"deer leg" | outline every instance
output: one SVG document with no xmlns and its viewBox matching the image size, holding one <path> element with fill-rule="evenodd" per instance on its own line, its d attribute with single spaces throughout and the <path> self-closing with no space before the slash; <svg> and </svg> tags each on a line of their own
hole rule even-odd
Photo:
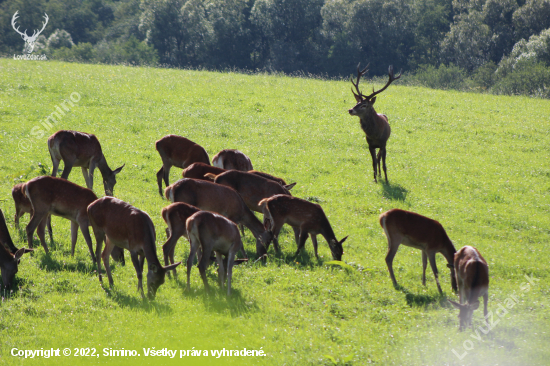
<svg viewBox="0 0 550 366">
<path fill-rule="evenodd" d="M 199 271 L 205 287 L 205 292 L 209 294 L 209 287 L 206 275 L 206 270 L 208 266 L 212 249 L 210 246 L 203 246 L 203 254 L 198 266 L 199 267 Z"/>
<path fill-rule="evenodd" d="M 89 222 L 86 215 L 86 218 L 84 219 L 79 220 L 78 224 L 86 242 L 88 246 L 89 251 L 92 261 L 92 263 L 94 263 L 96 259 L 94 255 L 93 246 L 90 235 L 89 230 Z M 73 254 L 74 252 L 74 244 L 73 246 Z M 110 251 L 109 254 L 111 253 Z"/>
<path fill-rule="evenodd" d="M 166 242 L 162 247 L 163 251 L 165 265 L 167 266 L 169 263 L 169 258 L 171 264 L 174 264 L 174 257 L 175 247 L 179 238 L 184 235 L 181 231 L 186 229 L 179 230 L 177 227 L 175 230 L 172 230 Z M 169 279 L 172 276 L 169 270 L 168 275 Z M 176 278 L 176 270 L 174 269 L 173 271 Z"/>
<path fill-rule="evenodd" d="M 40 222 L 37 228 L 37 233 L 41 243 L 47 254 L 48 252 L 48 250 L 45 239 L 45 228 L 47 221 L 48 216 L 46 215 Z"/>
<path fill-rule="evenodd" d="M 240 224 L 238 224 L 239 228 L 241 232 L 241 234 L 244 238 L 245 234 L 244 225 Z"/>
<path fill-rule="evenodd" d="M 81 167 L 81 169 L 83 176 L 85 180 L 86 185 L 88 189 L 91 189 L 89 179 L 88 169 L 85 167 Z"/>
<path fill-rule="evenodd" d="M 187 262 L 187 291 L 190 291 L 190 275 L 194 258 L 198 248 L 200 247 L 200 242 L 197 237 L 196 241 L 194 238 L 190 237 L 190 245 L 191 243 L 190 253 Z"/>
<path fill-rule="evenodd" d="M 483 295 L 484 305 L 484 315 L 485 321 L 488 325 L 488 321 L 487 317 L 488 313 L 487 309 L 488 301 L 488 294 L 487 292 Z"/>
<path fill-rule="evenodd" d="M 163 178 L 166 185 L 167 186 L 169 186 L 169 175 L 171 167 L 171 165 L 167 165 L 165 164 L 163 165 L 164 171 Z"/>
<path fill-rule="evenodd" d="M 142 282 L 142 268 L 140 264 L 140 260 L 138 256 L 137 252 L 131 251 L 130 253 L 132 262 L 136 271 L 136 273 L 138 280 L 138 290 L 143 298 L 145 298 Z"/>
<path fill-rule="evenodd" d="M 53 168 L 52 166 L 52 176 L 55 177 L 57 176 L 59 164 L 60 164 L 60 160 L 56 158 L 52 155 L 50 154 L 51 156 Z"/>
<path fill-rule="evenodd" d="M 33 247 L 32 243 L 34 231 L 35 231 L 39 224 L 48 214 L 48 212 L 41 212 L 33 211 L 33 213 L 30 221 L 26 228 L 27 239 L 28 243 L 28 247 L 31 248 Z M 48 250 L 46 246 L 45 248 L 45 242 L 44 241 L 43 245 L 47 254 Z"/>
<path fill-rule="evenodd" d="M 300 234 L 300 239 L 297 250 L 295 254 L 297 256 L 302 249 L 305 245 L 305 243 L 308 237 L 308 232 L 302 226 Z"/>
<path fill-rule="evenodd" d="M 379 150 L 382 151 L 381 159 L 382 158 L 383 169 L 385 176 L 386 183 L 388 183 L 387 173 L 386 162 L 386 148 L 384 147 Z"/>
<path fill-rule="evenodd" d="M 372 147 L 369 144 L 369 150 L 371 155 L 373 167 L 374 173 L 374 182 L 377 183 L 377 163 L 376 152 L 376 148 Z"/>
<path fill-rule="evenodd" d="M 425 286 L 426 284 L 426 277 L 427 259 L 427 254 L 423 249 L 422 254 L 422 262 L 423 268 L 422 281 L 422 285 Z"/>
<path fill-rule="evenodd" d="M 65 164 L 63 172 L 61 178 L 67 180 L 73 167 L 74 161 L 68 161 L 66 158 L 64 161 Z"/>
<path fill-rule="evenodd" d="M 312 234 L 310 236 L 312 241 L 315 255 L 318 260 L 319 258 L 318 253 L 318 249 L 317 236 Z"/>
<path fill-rule="evenodd" d="M 78 232 L 78 224 L 76 221 L 72 221 L 71 219 L 71 256 L 74 257 L 75 248 L 77 240 Z"/>
<path fill-rule="evenodd" d="M 19 219 L 24 213 L 21 208 L 20 208 L 16 206 L 15 210 L 15 214 L 14 219 L 15 226 L 18 232 L 20 230 L 19 221 Z"/>
<path fill-rule="evenodd" d="M 101 267 L 101 258 L 100 260 L 102 244 L 105 240 L 105 234 L 102 230 L 97 228 L 92 225 L 95 238 L 96 238 L 96 253 L 95 251 L 97 266 L 97 272 L 99 277 L 99 281 L 102 282 Z"/>
<path fill-rule="evenodd" d="M 227 296 L 229 297 L 231 293 L 231 289 L 232 271 L 234 263 L 236 253 L 234 251 L 230 250 L 227 257 L 228 257 L 227 268 Z"/>
<path fill-rule="evenodd" d="M 105 247 L 101 255 L 101 258 L 104 264 L 105 268 L 108 278 L 110 287 L 114 286 L 114 282 L 111 273 L 109 259 L 111 253 L 114 247 L 114 244 L 107 238 L 105 238 Z M 99 273 L 100 267 L 98 264 L 98 275 Z M 97 248 L 96 246 L 96 249 L 100 248 L 100 244 L 99 243 Z M 101 281 L 101 277 L 100 275 L 100 279 Z"/>
<path fill-rule="evenodd" d="M 164 167 L 163 165 L 157 173 L 157 180 L 159 191 L 159 195 L 160 193 L 161 197 L 164 197 L 162 187 L 162 182 L 164 174 Z"/>
<path fill-rule="evenodd" d="M 382 149 L 380 148 L 377 154 L 377 162 L 378 174 L 376 175 L 381 176 L 381 172 L 380 165 L 381 161 Z"/>
<path fill-rule="evenodd" d="M 225 280 L 224 278 L 225 272 L 224 261 L 221 254 L 219 252 L 215 251 L 215 254 L 218 265 L 218 278 L 219 284 L 221 289 L 223 289 L 224 284 Z"/>
<path fill-rule="evenodd" d="M 51 223 L 51 214 L 49 214 L 47 218 L 47 227 L 50 239 L 51 246 L 54 242 L 53 239 L 53 235 Z"/>
<path fill-rule="evenodd" d="M 398 286 L 393 270 L 393 260 L 397 252 L 402 240 L 401 236 L 390 237 L 389 233 L 384 226 L 385 233 L 388 239 L 388 251 L 385 259 L 394 287 L 398 288 Z M 385 221 L 384 224 L 385 226 Z"/>
<path fill-rule="evenodd" d="M 436 252 L 429 252 L 428 254 L 428 258 L 433 272 L 435 277 L 438 289 L 441 295 L 443 293 L 439 282 L 438 275 L 438 271 L 437 269 L 435 256 Z"/>
<path fill-rule="evenodd" d="M 94 179 L 93 178 L 94 171 L 97 166 L 97 164 L 95 160 L 91 160 L 89 166 L 88 180 L 89 182 L 89 189 L 93 190 Z"/>
</svg>

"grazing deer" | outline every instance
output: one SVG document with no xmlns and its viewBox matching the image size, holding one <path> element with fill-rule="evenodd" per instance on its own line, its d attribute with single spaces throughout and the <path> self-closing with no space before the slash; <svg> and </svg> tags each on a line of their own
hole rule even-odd
<svg viewBox="0 0 550 366">
<path fill-rule="evenodd" d="M 172 202 L 184 202 L 205 211 L 211 211 L 222 215 L 234 222 L 245 226 L 250 229 L 256 240 L 256 251 L 258 256 L 265 254 L 265 248 L 272 239 L 272 235 L 264 229 L 263 225 L 249 209 L 239 194 L 231 188 L 211 182 L 207 181 L 184 178 L 166 188 L 165 193 L 166 197 Z"/>
<path fill-rule="evenodd" d="M 457 286 L 455 276 L 455 268 L 453 262 L 456 250 L 443 227 L 439 222 L 413 212 L 397 209 L 393 209 L 379 215 L 379 221 L 384 231 L 388 241 L 388 252 L 386 257 L 386 261 L 388 268 L 394 287 L 398 287 L 394 274 L 392 264 L 400 244 L 422 250 L 422 258 L 423 268 L 422 283 L 425 287 L 426 279 L 426 271 L 428 258 L 434 274 L 438 289 L 442 295 L 442 292 L 438 277 L 438 273 L 435 256 L 439 251 L 447 260 L 447 267 L 450 268 L 452 289 L 457 292 Z"/>
<path fill-rule="evenodd" d="M 43 26 L 41 30 L 34 30 L 32 36 L 28 36 L 26 32 L 20 32 L 18 25 L 16 29 L 16 21 L 18 17 L 18 11 L 16 11 L 12 18 L 11 24 L 13 28 L 22 38 L 25 41 L 24 52 L 30 54 L 33 52 L 36 41 L 39 36 L 45 28 L 48 22 L 49 18 L 45 12 Z"/>
<path fill-rule="evenodd" d="M 318 248 L 316 236 L 319 234 L 325 238 L 331 251 L 333 259 L 341 261 L 343 250 L 342 244 L 344 243 L 348 236 L 339 241 L 336 238 L 332 228 L 323 210 L 320 205 L 298 198 L 287 195 L 279 194 L 260 201 L 259 205 L 264 215 L 264 223 L 275 238 L 278 236 L 283 224 L 287 223 L 294 228 L 299 228 L 299 234 L 295 236 L 298 247 L 295 255 L 298 255 L 301 250 L 304 246 L 309 234 L 312 240 L 316 258 L 319 259 L 317 248 Z"/>
<path fill-rule="evenodd" d="M 18 271 L 18 265 L 23 254 L 34 251 L 33 250 L 24 248 L 18 249 L 14 246 L 2 211 L 0 209 L 0 270 L 4 287 L 7 288 L 11 287 L 11 284 L 15 275 Z"/>
<path fill-rule="evenodd" d="M 212 181 L 212 179 L 204 176 L 208 173 L 212 173 L 216 175 L 220 174 L 228 170 L 224 169 L 204 163 L 197 162 L 190 165 L 182 171 L 182 178 L 189 178 L 203 180 L 207 180 Z"/>
<path fill-rule="evenodd" d="M 357 70 L 358 74 L 355 84 L 352 78 L 351 81 L 357 91 L 357 95 L 352 89 L 352 91 L 358 104 L 349 110 L 349 114 L 353 116 L 359 116 L 361 127 L 366 135 L 366 139 L 372 159 L 374 172 L 374 181 L 377 182 L 377 165 L 378 167 L 378 175 L 381 176 L 380 167 L 380 161 L 382 160 L 386 183 L 388 183 L 386 168 L 386 143 L 390 136 L 391 130 L 387 116 L 383 114 L 379 114 L 375 111 L 373 106 L 376 100 L 375 96 L 383 91 L 394 81 L 401 77 L 401 73 L 396 77 L 394 77 L 393 66 L 388 67 L 389 80 L 383 88 L 375 92 L 373 88 L 373 93 L 367 96 L 363 95 L 359 89 L 359 84 L 360 78 L 368 71 L 368 66 L 361 71 L 358 64 Z M 379 149 L 378 155 L 375 154 L 378 147 Z"/>
<path fill-rule="evenodd" d="M 473 311 L 479 307 L 479 297 L 483 296 L 484 304 L 484 316 L 487 322 L 487 315 L 488 293 L 489 281 L 488 266 L 485 260 L 476 248 L 469 246 L 465 246 L 458 251 L 454 256 L 454 263 L 458 285 L 460 304 L 450 300 L 448 301 L 459 310 L 460 330 L 464 329 L 471 325 L 472 321 Z"/>
<path fill-rule="evenodd" d="M 91 238 L 89 232 L 89 222 L 86 209 L 88 205 L 98 198 L 93 191 L 66 180 L 48 176 L 43 176 L 32 179 L 25 184 L 25 195 L 30 201 L 33 209 L 33 213 L 30 221 L 26 228 L 27 239 L 29 247 L 32 247 L 32 240 L 34 232 L 38 227 L 37 232 L 42 245 L 46 253 L 49 253 L 44 236 L 47 219 L 50 214 L 71 220 L 71 255 L 74 256 L 76 241 L 79 227 L 88 246 L 92 261 L 95 261 Z"/>
<path fill-rule="evenodd" d="M 250 159 L 245 154 L 238 150 L 232 149 L 224 149 L 215 155 L 212 160 L 212 165 L 221 168 L 228 170 L 233 170 L 248 171 L 253 170 L 252 164 Z"/>
<path fill-rule="evenodd" d="M 273 180 L 267 179 L 260 175 L 249 172 L 245 172 L 236 170 L 230 170 L 216 176 L 212 174 L 206 174 L 206 177 L 211 178 L 216 184 L 220 184 L 232 188 L 239 193 L 242 198 L 249 209 L 256 212 L 263 213 L 260 205 L 260 201 L 278 194 L 282 194 L 291 195 L 290 190 L 294 187 L 296 183 L 283 186 Z M 276 251 L 280 252 L 278 240 L 274 236 L 274 246 Z M 293 227 L 296 238 L 299 234 L 299 228 Z"/>
<path fill-rule="evenodd" d="M 18 250 L 14 245 L 6 223 L 4 215 L 1 209 L 0 210 L 0 246 L 4 247 L 4 248 L 8 249 L 11 254 L 15 254 Z"/>
<path fill-rule="evenodd" d="M 15 215 L 14 219 L 16 228 L 19 230 L 19 220 L 25 213 L 29 213 L 32 217 L 32 206 L 29 200 L 25 195 L 25 183 L 19 183 L 14 186 L 12 190 L 12 196 L 14 200 L 15 206 Z M 53 243 L 53 236 L 51 224 L 51 218 L 52 217 L 48 216 L 47 226 L 50 238 L 50 242 Z"/>
<path fill-rule="evenodd" d="M 100 252 L 104 241 L 105 247 L 101 255 L 109 281 L 110 287 L 114 285 L 110 269 L 109 256 L 112 250 L 117 247 L 129 250 L 133 264 L 135 268 L 138 280 L 138 290 L 143 298 L 145 297 L 142 282 L 143 265 L 146 257 L 148 265 L 147 281 L 148 297 L 154 299 L 157 289 L 164 283 L 166 272 L 176 268 L 181 262 L 165 267 L 161 265 L 156 253 L 156 237 L 154 225 L 148 214 L 116 198 L 107 196 L 93 202 L 88 207 L 87 212 L 97 243 L 96 249 L 97 267 L 100 282 L 102 282 L 100 259 Z"/>
<path fill-rule="evenodd" d="M 207 294 L 210 290 L 206 276 L 206 269 L 208 265 L 210 255 L 214 250 L 219 267 L 218 273 L 220 286 L 222 289 L 227 276 L 227 296 L 230 296 L 231 292 L 232 269 L 235 261 L 235 256 L 238 251 L 245 252 L 238 228 L 235 223 L 220 215 L 211 212 L 201 211 L 192 215 L 186 222 L 186 227 L 189 237 L 191 248 L 189 257 L 187 263 L 187 290 L 190 291 L 190 274 L 195 254 L 200 247 L 202 250 L 202 256 L 198 266 Z M 226 267 L 224 267 L 224 261 L 222 255 L 226 257 Z"/>
<path fill-rule="evenodd" d="M 93 190 L 93 174 L 96 167 L 100 170 L 103 180 L 105 195 L 112 195 L 114 187 L 116 183 L 116 175 L 121 171 L 125 164 L 112 171 L 108 165 L 99 142 L 95 135 L 74 131 L 64 130 L 60 130 L 48 138 L 48 145 L 53 165 L 52 176 L 56 177 L 60 161 L 63 160 L 65 166 L 61 178 L 68 179 L 70 173 L 73 167 L 81 167 L 87 188 Z"/>
<path fill-rule="evenodd" d="M 169 187 L 169 173 L 172 166 L 175 166 L 184 169 L 193 163 L 200 162 L 210 165 L 209 157 L 206 151 L 203 147 L 188 139 L 187 138 L 175 135 L 168 135 L 155 142 L 156 149 L 162 160 L 163 165 L 157 173 L 157 180 L 160 195 L 163 196 L 162 181 L 164 179 L 165 185 Z"/>
</svg>

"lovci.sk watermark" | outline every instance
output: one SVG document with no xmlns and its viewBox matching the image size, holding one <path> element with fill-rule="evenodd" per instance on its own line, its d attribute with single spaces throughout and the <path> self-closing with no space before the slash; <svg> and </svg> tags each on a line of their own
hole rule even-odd
<svg viewBox="0 0 550 366">
<path fill-rule="evenodd" d="M 61 121 L 61 120 L 66 114 L 66 112 L 70 112 L 80 100 L 81 96 L 77 91 L 70 94 L 69 100 L 64 100 L 58 105 L 54 107 L 55 110 L 31 129 L 29 136 L 21 139 L 18 145 L 20 150 L 23 152 L 29 151 L 35 141 L 42 139 L 48 131 Z"/>
<path fill-rule="evenodd" d="M 504 306 L 502 303 L 498 304 L 497 309 L 494 313 L 498 316 L 494 318 L 493 311 L 489 311 L 486 320 L 486 327 L 481 326 L 477 327 L 477 330 L 472 330 L 471 337 L 479 342 L 481 341 L 481 336 L 480 332 L 485 335 L 495 328 L 496 326 L 501 320 L 513 307 L 519 303 L 518 297 L 523 296 L 526 292 L 530 291 L 531 287 L 536 285 L 536 282 L 540 281 L 540 280 L 526 274 L 524 275 L 528 282 L 525 282 L 520 285 L 520 294 L 516 296 L 515 292 L 504 300 Z M 460 353 L 453 348 L 452 351 L 457 358 L 461 361 L 468 353 L 468 351 L 472 351 L 474 348 L 474 341 L 467 339 L 463 344 L 464 352 Z"/>
</svg>

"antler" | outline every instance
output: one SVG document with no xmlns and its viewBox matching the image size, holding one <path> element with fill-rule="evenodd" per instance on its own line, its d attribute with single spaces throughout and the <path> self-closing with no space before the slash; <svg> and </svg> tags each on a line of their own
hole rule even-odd
<svg viewBox="0 0 550 366">
<path fill-rule="evenodd" d="M 46 12 L 44 16 L 45 20 L 45 24 L 43 21 L 43 26 L 41 30 L 36 34 L 36 36 L 35 35 L 36 31 L 34 31 L 33 36 L 33 37 L 37 37 L 37 36 L 41 34 L 41 33 L 45 28 L 48 22 L 49 18 Z"/>
<path fill-rule="evenodd" d="M 350 76 L 350 80 L 355 88 L 357 92 L 357 94 L 353 91 L 353 87 L 351 90 L 354 95 L 354 96 L 358 97 L 362 99 L 365 99 L 363 94 L 360 91 L 358 87 L 360 80 L 360 79 L 368 70 L 370 63 L 362 70 L 360 70 L 360 63 L 358 63 L 357 70 L 358 75 L 357 76 L 356 82 L 354 83 L 352 76 Z"/>
<path fill-rule="evenodd" d="M 13 15 L 11 23 L 14 30 L 22 36 L 28 37 L 25 29 L 25 32 L 23 33 L 18 30 L 19 28 L 19 26 L 16 28 L 15 22 L 18 17 L 18 11 L 15 11 L 17 12 Z"/>
<path fill-rule="evenodd" d="M 396 77 L 394 77 L 393 65 L 390 65 L 388 71 L 389 79 L 385 86 L 381 89 L 375 92 L 373 87 L 373 93 L 369 95 L 366 99 L 371 99 L 371 98 L 385 90 L 393 81 L 398 79 L 400 78 L 402 73 L 402 69 L 400 70 L 400 74 Z"/>
</svg>

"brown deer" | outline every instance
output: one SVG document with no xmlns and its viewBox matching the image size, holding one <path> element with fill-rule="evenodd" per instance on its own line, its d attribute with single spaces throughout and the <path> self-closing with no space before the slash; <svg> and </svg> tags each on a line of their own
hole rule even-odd
<svg viewBox="0 0 550 366">
<path fill-rule="evenodd" d="M 216 175 L 220 174 L 228 170 L 224 169 L 204 163 L 197 162 L 190 165 L 182 171 L 182 178 L 189 178 L 203 180 L 207 180 L 212 181 L 212 179 L 204 176 L 208 173 L 212 173 Z"/>
<path fill-rule="evenodd" d="M 348 235 L 338 242 L 332 228 L 323 210 L 320 205 L 298 198 L 287 195 L 279 194 L 260 201 L 259 205 L 264 215 L 264 224 L 276 239 L 278 236 L 283 224 L 287 223 L 294 228 L 299 228 L 299 235 L 294 236 L 298 247 L 295 255 L 298 255 L 304 246 L 309 234 L 312 240 L 316 258 L 319 259 L 317 247 L 318 248 L 316 236 L 320 234 L 324 237 L 328 244 L 334 260 L 342 261 L 343 249 L 342 245 L 348 237 Z"/>
<path fill-rule="evenodd" d="M 450 268 L 452 289 L 457 292 L 457 285 L 455 277 L 455 268 L 453 262 L 456 250 L 443 227 L 439 222 L 416 213 L 398 209 L 393 209 L 379 215 L 379 221 L 384 231 L 388 241 L 388 252 L 386 257 L 386 261 L 388 268 L 394 287 L 398 287 L 394 274 L 392 264 L 400 244 L 421 250 L 423 267 L 422 283 L 425 287 L 426 281 L 426 271 L 428 258 L 434 274 L 438 289 L 442 295 L 442 292 L 438 277 L 438 273 L 435 256 L 438 252 L 442 254 L 448 262 L 447 267 Z"/>
<path fill-rule="evenodd" d="M 252 164 L 250 159 L 245 154 L 238 150 L 232 149 L 224 149 L 215 155 L 212 160 L 212 165 L 221 168 L 228 170 L 233 170 L 248 171 L 253 170 Z"/>
<path fill-rule="evenodd" d="M 206 151 L 203 147 L 188 139 L 187 138 L 175 135 L 168 135 L 155 142 L 156 149 L 162 160 L 163 165 L 157 173 L 157 179 L 160 196 L 163 196 L 162 181 L 163 179 L 166 186 L 170 186 L 169 179 L 169 173 L 172 166 L 175 166 L 184 169 L 193 163 L 200 162 L 210 165 L 209 157 Z"/>
<path fill-rule="evenodd" d="M 96 249 L 97 267 L 100 282 L 102 282 L 100 259 L 100 254 L 103 242 L 105 242 L 105 247 L 101 255 L 109 281 L 110 287 L 114 285 L 110 269 L 109 256 L 112 250 L 117 247 L 129 250 L 132 261 L 135 268 L 138 280 L 138 290 L 143 298 L 145 297 L 142 282 L 142 276 L 144 260 L 147 259 L 148 267 L 147 280 L 148 298 L 154 298 L 157 290 L 164 282 L 166 272 L 176 268 L 181 262 L 165 267 L 161 265 L 156 253 L 156 237 L 154 225 L 149 215 L 125 202 L 115 198 L 106 196 L 93 202 L 88 207 L 87 212 L 97 243 Z"/>
<path fill-rule="evenodd" d="M 5 288 L 10 288 L 16 273 L 18 272 L 18 265 L 23 254 L 34 251 L 33 250 L 24 248 L 18 249 L 14 246 L 2 211 L 0 209 L 0 271 L 2 278 L 3 284 Z"/>
<path fill-rule="evenodd" d="M 96 167 L 100 170 L 103 180 L 105 195 L 112 195 L 116 181 L 116 175 L 121 171 L 125 164 L 112 171 L 108 165 L 99 142 L 95 135 L 81 132 L 65 130 L 60 130 L 48 138 L 48 146 L 53 165 L 52 176 L 56 178 L 60 161 L 63 160 L 65 166 L 61 178 L 68 179 L 70 173 L 73 167 L 81 167 L 87 188 L 93 190 L 93 174 Z"/>
<path fill-rule="evenodd" d="M 17 230 L 19 230 L 19 220 L 25 213 L 29 213 L 32 217 L 32 206 L 29 200 L 25 195 L 25 183 L 19 183 L 14 186 L 12 190 L 12 196 L 14 200 L 15 206 L 15 215 L 14 219 Z M 48 216 L 47 226 L 50 238 L 50 242 L 53 243 L 53 236 L 51 224 L 51 218 L 52 217 Z"/>
<path fill-rule="evenodd" d="M 189 237 L 191 248 L 189 257 L 187 263 L 187 290 L 190 291 L 190 276 L 192 265 L 195 255 L 200 246 L 202 250 L 202 256 L 198 266 L 207 294 L 210 290 L 206 276 L 206 269 L 208 265 L 210 255 L 214 250 L 219 267 L 218 273 L 220 286 L 222 289 L 227 276 L 227 296 L 230 296 L 231 292 L 232 269 L 235 261 L 235 256 L 238 251 L 245 253 L 242 241 L 237 227 L 234 222 L 220 215 L 211 212 L 201 211 L 192 215 L 186 222 L 186 227 Z M 224 261 L 222 255 L 226 257 L 226 267 L 224 267 Z"/>
<path fill-rule="evenodd" d="M 290 191 L 297 183 L 283 186 L 273 180 L 267 179 L 260 175 L 254 173 L 235 170 L 230 170 L 216 176 L 212 174 L 206 174 L 206 176 L 212 179 L 216 184 L 220 184 L 232 188 L 240 194 L 249 209 L 256 212 L 263 213 L 260 205 L 260 201 L 278 194 L 282 194 L 291 195 Z M 274 236 L 274 246 L 276 251 L 280 252 L 278 240 Z M 299 228 L 293 227 L 296 238 L 299 234 Z"/>
<path fill-rule="evenodd" d="M 472 321 L 473 311 L 479 307 L 479 297 L 483 296 L 484 304 L 484 315 L 486 322 L 488 313 L 487 308 L 488 301 L 489 271 L 488 266 L 485 260 L 476 248 L 469 246 L 465 246 L 458 251 L 454 256 L 454 263 L 458 285 L 460 304 L 450 300 L 448 301 L 459 310 L 460 330 L 464 329 L 471 325 Z"/>
<path fill-rule="evenodd" d="M 32 179 L 25 184 L 25 194 L 32 204 L 33 212 L 31 219 L 26 228 L 28 246 L 32 248 L 32 240 L 34 232 L 38 227 L 37 233 L 46 253 L 49 253 L 44 236 L 47 219 L 50 214 L 71 220 L 71 255 L 74 255 L 75 247 L 77 238 L 78 228 L 79 227 L 88 246 L 92 261 L 95 261 L 91 238 L 89 232 L 89 222 L 86 210 L 88 205 L 98 198 L 93 191 L 66 180 L 48 176 L 43 176 Z"/>
<path fill-rule="evenodd" d="M 256 251 L 258 256 L 265 254 L 265 248 L 272 239 L 271 234 L 265 230 L 263 225 L 249 209 L 239 194 L 231 188 L 211 182 L 207 181 L 183 178 L 165 189 L 165 196 L 172 202 L 184 202 L 205 211 L 211 211 L 222 215 L 234 222 L 245 226 L 250 229 L 256 240 Z"/>
<path fill-rule="evenodd" d="M 349 114 L 353 116 L 359 116 L 361 127 L 366 135 L 366 139 L 372 159 L 374 172 L 374 181 L 377 182 L 377 165 L 378 167 L 378 176 L 381 176 L 380 165 L 380 161 L 382 160 L 386 183 L 388 183 L 386 168 L 386 144 L 391 134 L 391 130 L 387 116 L 383 114 L 379 114 L 375 111 L 373 106 L 376 100 L 375 96 L 383 91 L 394 81 L 401 77 L 401 73 L 396 77 L 394 77 L 393 66 L 388 67 L 389 80 L 383 88 L 375 92 L 373 88 L 373 93 L 367 96 L 363 95 L 359 89 L 359 84 L 360 78 L 368 71 L 368 65 L 361 71 L 358 64 L 357 71 L 358 75 L 356 81 L 351 80 L 357 92 L 357 94 L 351 89 L 358 104 L 349 110 Z M 379 151 L 377 156 L 376 153 L 377 147 Z"/>
</svg>

